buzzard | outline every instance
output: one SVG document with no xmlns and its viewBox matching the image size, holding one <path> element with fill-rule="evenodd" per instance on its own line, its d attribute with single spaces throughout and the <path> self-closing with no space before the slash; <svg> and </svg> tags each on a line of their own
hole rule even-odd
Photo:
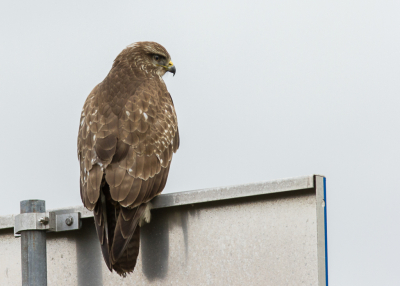
<svg viewBox="0 0 400 286">
<path fill-rule="evenodd" d="M 94 88 L 87 98 L 82 109 L 78 137 L 78 157 L 80 165 L 80 192 L 82 201 L 85 207 L 94 212 L 94 220 L 104 259 L 110 271 L 114 270 L 123 277 L 134 270 L 139 250 L 140 226 L 144 220 L 148 222 L 150 218 L 149 201 L 162 192 L 166 183 L 173 154 L 179 148 L 179 134 L 176 114 L 172 99 L 162 78 L 167 71 L 175 74 L 176 70 L 166 49 L 156 42 L 137 42 L 124 49 L 116 58 L 110 71 L 103 81 Z"/>
</svg>

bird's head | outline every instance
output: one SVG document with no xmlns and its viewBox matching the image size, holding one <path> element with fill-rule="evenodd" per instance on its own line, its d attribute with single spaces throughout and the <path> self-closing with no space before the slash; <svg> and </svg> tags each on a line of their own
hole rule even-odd
<svg viewBox="0 0 400 286">
<path fill-rule="evenodd" d="M 161 45 L 155 42 L 137 42 L 130 45 L 124 50 L 121 53 L 116 60 L 122 55 L 126 57 L 130 65 L 134 68 L 144 72 L 149 75 L 154 75 L 163 76 L 167 72 L 172 72 L 175 76 L 176 69 L 172 62 L 169 54 L 165 48 Z"/>
</svg>

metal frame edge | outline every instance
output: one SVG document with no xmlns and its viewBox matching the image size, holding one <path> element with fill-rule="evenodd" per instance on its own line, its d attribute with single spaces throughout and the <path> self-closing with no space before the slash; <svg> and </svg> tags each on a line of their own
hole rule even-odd
<svg viewBox="0 0 400 286">
<path fill-rule="evenodd" d="M 318 273 L 318 286 L 328 286 L 328 260 L 327 237 L 327 223 L 326 200 L 326 178 L 322 176 L 315 175 L 316 207 L 317 223 L 317 241 Z"/>
<path fill-rule="evenodd" d="M 248 197 L 267 194 L 277 193 L 314 188 L 314 175 L 309 176 L 305 176 L 281 179 L 263 182 L 229 186 L 205 189 L 172 193 L 162 194 L 158 196 L 151 201 L 153 209 L 170 207 L 194 204 L 231 199 L 244 197 Z M 60 214 L 79 212 L 81 213 L 81 218 L 86 218 L 93 217 L 93 213 L 82 206 L 79 206 L 60 209 L 48 210 Z M 0 216 L 0 229 L 14 228 L 14 219 L 15 215 L 7 215 L 5 216 Z"/>
</svg>

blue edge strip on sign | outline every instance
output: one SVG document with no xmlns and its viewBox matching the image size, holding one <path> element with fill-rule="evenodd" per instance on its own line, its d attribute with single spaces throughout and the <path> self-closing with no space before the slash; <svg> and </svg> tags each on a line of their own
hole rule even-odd
<svg viewBox="0 0 400 286">
<path fill-rule="evenodd" d="M 326 190 L 326 180 L 325 176 L 323 180 L 324 184 L 324 197 L 325 205 L 324 212 L 325 236 L 325 262 L 326 280 L 326 286 L 328 286 L 328 254 L 327 235 L 327 209 Z"/>
</svg>

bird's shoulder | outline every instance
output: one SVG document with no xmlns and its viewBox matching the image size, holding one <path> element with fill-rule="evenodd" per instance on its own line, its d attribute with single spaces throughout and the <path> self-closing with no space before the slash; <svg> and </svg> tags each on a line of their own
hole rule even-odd
<svg viewBox="0 0 400 286">
<path fill-rule="evenodd" d="M 153 153 L 161 161 L 161 165 L 166 166 L 172 158 L 172 153 L 177 151 L 179 144 L 179 135 L 177 118 L 172 99 L 162 80 L 147 79 L 147 80 L 136 81 L 129 91 L 123 88 L 110 90 L 108 84 L 101 83 L 94 88 L 87 98 L 82 111 L 78 137 L 78 156 L 87 161 L 87 166 L 89 171 L 95 162 L 110 163 L 118 148 L 117 142 L 126 144 L 131 149 L 130 153 L 134 152 L 141 155 L 151 156 Z M 106 95 L 111 92 L 115 93 L 113 97 Z"/>
<path fill-rule="evenodd" d="M 135 93 L 129 97 L 123 108 L 119 121 L 119 140 L 133 147 L 137 153 L 149 156 L 154 153 L 159 154 L 171 145 L 173 152 L 176 152 L 179 144 L 178 123 L 175 109 L 171 97 L 166 88 L 164 83 L 159 81 L 148 80 L 138 87 Z"/>
</svg>

